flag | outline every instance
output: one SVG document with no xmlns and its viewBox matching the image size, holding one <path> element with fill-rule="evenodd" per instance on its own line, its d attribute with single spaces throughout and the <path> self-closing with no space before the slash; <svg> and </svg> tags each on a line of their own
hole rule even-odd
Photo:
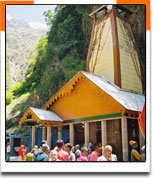
<svg viewBox="0 0 153 178">
<path fill-rule="evenodd" d="M 145 105 L 144 103 L 143 109 L 138 119 L 140 129 L 144 137 L 145 137 Z"/>
<path fill-rule="evenodd" d="M 39 96 L 36 91 L 36 87 L 34 90 L 34 97 L 38 99 L 39 99 Z"/>
</svg>

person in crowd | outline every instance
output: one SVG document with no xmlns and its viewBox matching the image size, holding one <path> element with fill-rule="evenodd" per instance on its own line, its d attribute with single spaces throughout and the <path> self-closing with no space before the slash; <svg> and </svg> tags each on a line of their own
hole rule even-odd
<svg viewBox="0 0 153 178">
<path fill-rule="evenodd" d="M 111 145 L 107 145 L 106 147 L 105 145 L 105 154 L 100 157 L 99 157 L 97 161 L 117 161 L 117 156 L 114 154 L 112 154 L 112 146 Z"/>
<path fill-rule="evenodd" d="M 98 146 L 96 146 L 92 149 L 94 150 L 91 154 L 89 162 L 90 161 L 97 161 L 97 160 L 100 155 L 100 151 Z"/>
<path fill-rule="evenodd" d="M 40 149 L 41 149 L 43 144 L 47 144 L 47 141 L 46 140 L 42 140 L 41 144 L 40 145 Z"/>
<path fill-rule="evenodd" d="M 87 155 L 88 157 L 88 151 L 87 147 L 82 147 L 81 150 L 81 155 L 82 156 L 78 157 L 77 161 L 88 161 Z"/>
<path fill-rule="evenodd" d="M 26 143 L 25 148 L 26 154 L 30 152 L 30 150 L 27 144 Z"/>
<path fill-rule="evenodd" d="M 10 143 L 7 143 L 6 152 L 6 161 L 10 161 L 11 148 Z"/>
<path fill-rule="evenodd" d="M 88 160 L 90 160 L 91 154 L 93 150 L 93 147 L 89 147 L 91 148 L 88 148 Z"/>
<path fill-rule="evenodd" d="M 38 162 L 42 161 L 40 162 L 44 161 L 48 161 L 49 160 L 49 156 L 48 156 L 50 148 L 49 147 L 47 144 L 43 144 L 42 147 L 41 151 L 38 153 L 35 159 L 35 161 L 40 161 Z"/>
<path fill-rule="evenodd" d="M 93 148 L 93 142 L 89 142 L 88 146 L 88 150 L 90 148 Z"/>
<path fill-rule="evenodd" d="M 75 154 L 75 160 L 76 160 L 81 156 L 81 152 L 79 148 L 80 148 L 79 144 L 78 143 L 75 147 L 75 151 L 76 149 Z"/>
<path fill-rule="evenodd" d="M 50 152 L 49 161 L 60 161 L 57 157 L 57 151 L 55 150 L 53 150 Z"/>
<path fill-rule="evenodd" d="M 26 151 L 25 150 L 25 146 L 23 145 L 21 145 L 18 152 L 19 157 L 19 161 L 24 161 L 25 159 Z"/>
<path fill-rule="evenodd" d="M 71 150 L 75 155 L 75 151 L 76 151 L 74 146 L 73 145 Z"/>
<path fill-rule="evenodd" d="M 100 142 L 98 145 L 99 147 L 100 155 L 102 155 L 102 144 Z"/>
<path fill-rule="evenodd" d="M 131 151 L 131 161 L 134 162 L 140 161 L 141 156 L 137 150 L 138 146 L 136 141 L 132 140 L 130 140 L 129 143 L 132 148 Z"/>
<path fill-rule="evenodd" d="M 26 156 L 26 161 L 35 161 L 34 150 L 33 148 L 31 151 L 32 152 L 27 153 Z"/>
<path fill-rule="evenodd" d="M 145 146 L 146 145 L 142 146 L 141 150 L 141 154 L 140 161 L 145 162 L 146 161 L 145 152 Z"/>
<path fill-rule="evenodd" d="M 36 157 L 40 151 L 41 153 L 42 151 L 40 148 L 39 150 L 37 145 L 35 145 L 31 151 L 34 155 L 34 159 L 36 159 Z"/>
<path fill-rule="evenodd" d="M 75 161 L 75 155 L 72 151 L 71 148 L 72 150 L 72 145 L 69 143 L 68 142 L 65 146 L 65 150 L 69 155 L 70 162 L 71 161 Z"/>
<path fill-rule="evenodd" d="M 58 147 L 56 151 L 57 151 L 57 158 L 61 161 L 70 161 L 69 156 L 69 154 L 65 151 L 63 149 L 64 144 L 63 140 L 57 140 L 56 145 Z"/>
</svg>

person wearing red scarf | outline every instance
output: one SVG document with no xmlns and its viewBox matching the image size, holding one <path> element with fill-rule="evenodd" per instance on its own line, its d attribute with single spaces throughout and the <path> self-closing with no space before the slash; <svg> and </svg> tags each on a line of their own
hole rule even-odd
<svg viewBox="0 0 153 178">
<path fill-rule="evenodd" d="M 23 145 L 21 145 L 19 149 L 18 154 L 20 158 L 20 162 L 21 161 L 25 160 L 26 151 L 25 150 L 25 146 Z"/>
</svg>

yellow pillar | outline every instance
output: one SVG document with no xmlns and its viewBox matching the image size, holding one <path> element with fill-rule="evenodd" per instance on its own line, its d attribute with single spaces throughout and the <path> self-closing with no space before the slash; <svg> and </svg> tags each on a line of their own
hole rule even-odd
<svg viewBox="0 0 153 178">
<path fill-rule="evenodd" d="M 41 128 L 43 129 L 42 132 L 42 140 L 46 140 L 46 127 Z"/>
<path fill-rule="evenodd" d="M 106 153 L 105 152 L 105 147 L 107 144 L 107 122 L 108 121 L 104 120 L 102 121 L 101 122 L 101 131 L 102 145 L 102 154 Z"/>
<path fill-rule="evenodd" d="M 84 130 L 85 142 L 85 146 L 88 147 L 89 141 L 89 123 L 85 123 L 84 126 Z"/>
<path fill-rule="evenodd" d="M 121 121 L 121 126 L 122 140 L 122 151 L 123 161 L 128 161 L 128 137 L 127 122 L 127 118 L 122 118 Z"/>
<path fill-rule="evenodd" d="M 50 148 L 51 148 L 51 144 L 52 140 L 51 135 L 51 126 L 47 126 L 47 143 Z"/>
<path fill-rule="evenodd" d="M 60 126 L 58 126 L 58 139 L 62 139 L 62 127 Z"/>
<path fill-rule="evenodd" d="M 74 124 L 70 123 L 72 124 L 69 124 L 69 133 L 70 141 L 71 145 L 74 145 Z"/>
<path fill-rule="evenodd" d="M 32 147 L 33 149 L 36 144 L 36 127 L 34 126 L 32 126 Z"/>
</svg>

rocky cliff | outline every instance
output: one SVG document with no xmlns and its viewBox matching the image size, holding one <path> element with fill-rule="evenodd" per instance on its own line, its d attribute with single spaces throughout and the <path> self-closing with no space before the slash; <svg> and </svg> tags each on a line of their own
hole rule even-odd
<svg viewBox="0 0 153 178">
<path fill-rule="evenodd" d="M 30 57 L 35 51 L 35 46 L 36 44 L 42 36 L 46 35 L 47 30 L 48 32 L 48 27 L 45 25 L 36 22 L 28 23 L 21 19 L 16 19 L 12 17 L 9 15 L 7 15 L 6 20 L 6 63 L 7 69 L 6 67 L 7 81 L 7 90 L 11 86 L 18 82 L 22 82 L 24 80 L 26 72 L 29 66 L 30 62 Z"/>
</svg>

